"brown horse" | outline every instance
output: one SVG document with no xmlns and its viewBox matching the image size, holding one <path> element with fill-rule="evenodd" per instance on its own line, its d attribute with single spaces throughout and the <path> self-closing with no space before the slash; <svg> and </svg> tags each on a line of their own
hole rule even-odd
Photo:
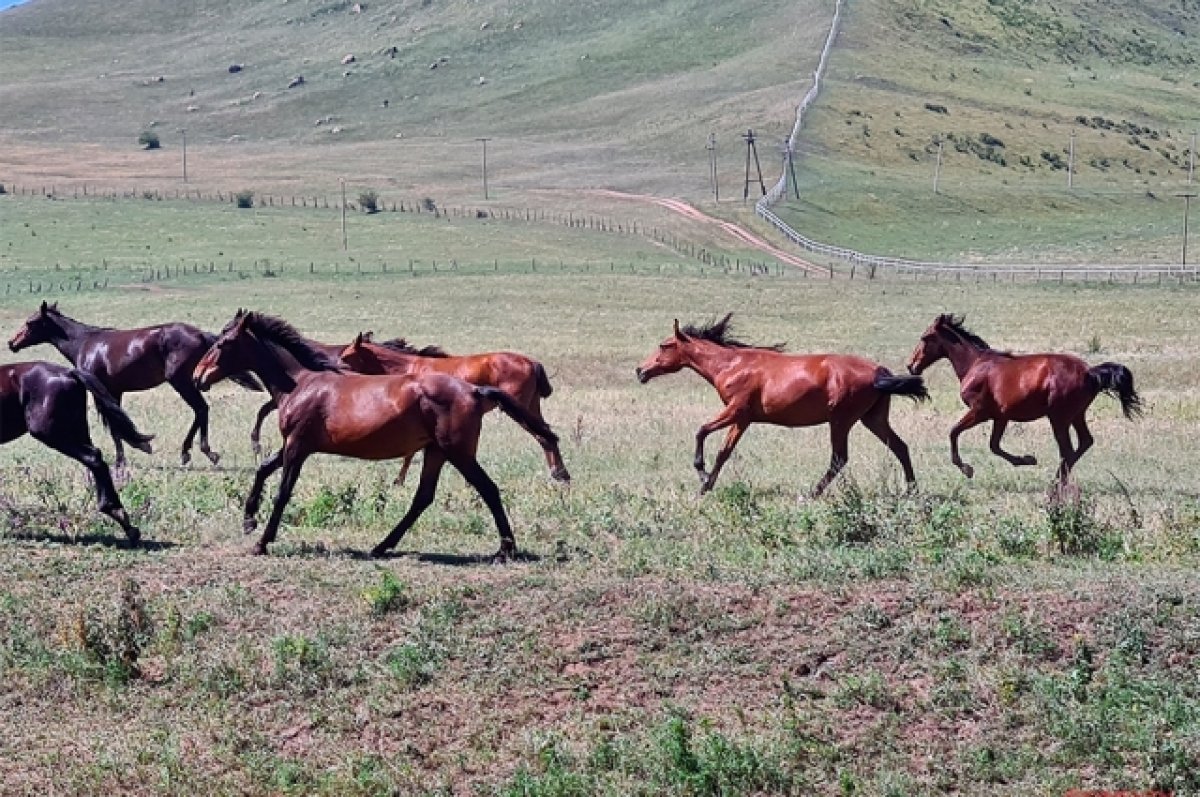
<svg viewBox="0 0 1200 797">
<path fill-rule="evenodd" d="M 265 480 L 276 470 L 283 468 L 280 487 L 268 523 L 254 551 L 263 555 L 274 538 L 304 462 L 314 453 L 335 454 L 359 459 L 384 460 L 424 453 L 420 482 L 410 508 L 396 527 L 371 552 L 375 557 L 393 548 L 432 502 L 442 468 L 449 461 L 481 496 L 497 524 L 501 543 L 495 559 L 504 560 L 516 554 L 515 540 L 497 488 L 475 458 L 483 419 L 489 403 L 495 403 L 545 447 L 556 439 L 550 428 L 527 412 L 514 398 L 498 388 L 475 386 L 448 375 L 378 376 L 346 373 L 334 359 L 309 345 L 295 329 L 280 319 L 239 310 L 195 368 L 194 381 L 201 391 L 231 372 L 252 371 L 261 379 L 278 403 L 283 448 L 260 465 L 245 505 L 244 528 L 252 532 Z"/>
<path fill-rule="evenodd" d="M 694 464 L 701 480 L 701 495 L 713 487 L 720 470 L 751 423 L 766 423 L 788 427 L 803 427 L 829 423 L 832 451 L 829 468 L 812 492 L 818 497 L 847 463 L 849 430 L 859 421 L 888 447 L 900 462 L 910 487 L 916 484 L 907 446 L 889 425 L 890 396 L 901 395 L 920 401 L 929 397 L 920 377 L 898 377 L 879 364 L 857 356 L 833 354 L 797 355 L 782 353 L 782 346 L 752 347 L 730 337 L 730 313 L 720 321 L 703 327 L 674 325 L 674 334 L 661 342 L 657 350 L 635 371 L 642 384 L 657 376 L 690 368 L 714 386 L 726 408 L 697 431 Z M 704 441 L 709 434 L 724 427 L 731 427 L 710 473 L 705 472 Z"/>
<path fill-rule="evenodd" d="M 439 373 L 451 375 L 476 385 L 496 387 L 513 396 L 529 414 L 542 423 L 541 399 L 552 395 L 552 388 L 543 366 L 527 356 L 512 352 L 495 352 L 453 357 L 436 347 L 414 348 L 400 338 L 377 344 L 361 333 L 353 343 L 340 352 L 341 361 L 352 370 L 366 374 L 406 374 Z M 545 455 L 552 479 L 567 482 L 571 480 L 555 440 L 545 448 Z"/>
<path fill-rule="evenodd" d="M 101 418 L 114 436 L 147 453 L 151 452 L 151 436 L 141 434 L 128 416 L 95 376 L 85 371 L 40 361 L 0 365 L 0 444 L 11 442 L 27 432 L 39 442 L 83 464 L 91 474 L 96 490 L 100 511 L 114 519 L 122 528 L 131 544 L 136 546 L 141 532 L 131 523 L 115 488 L 111 474 L 100 452 L 91 442 L 86 409 L 86 393 L 92 393 Z"/>
<path fill-rule="evenodd" d="M 942 313 L 924 332 L 910 359 L 907 370 L 917 375 L 942 358 L 948 358 L 960 382 L 960 396 L 969 409 L 950 431 L 951 461 L 970 479 L 975 471 L 959 458 L 958 437 L 964 431 L 988 420 L 993 421 L 990 450 L 1015 466 L 1036 465 L 1036 459 L 1031 455 L 1017 456 L 1002 450 L 1000 443 L 1008 422 L 1026 422 L 1048 417 L 1062 458 L 1057 473 L 1060 485 L 1066 485 L 1072 468 L 1094 442 L 1086 422 L 1086 411 L 1099 393 L 1104 392 L 1118 397 L 1125 417 L 1131 419 L 1141 414 L 1141 401 L 1135 390 L 1132 373 L 1123 365 L 1108 362 L 1092 368 L 1078 356 L 1053 353 L 1018 355 L 992 349 L 987 343 L 964 327 L 962 317 Z M 1073 426 L 1080 441 L 1076 449 L 1072 444 L 1070 430 Z"/>
<path fill-rule="evenodd" d="M 261 430 L 267 416 L 278 408 L 274 398 L 270 398 L 261 406 L 257 412 L 255 423 L 250 434 L 252 449 L 256 457 L 261 457 L 262 453 L 261 442 Z M 305 338 L 305 342 L 315 349 L 336 360 L 344 347 L 337 344 L 328 344 Z"/>
<path fill-rule="evenodd" d="M 190 462 L 193 439 L 199 430 L 200 448 L 215 466 L 220 456 L 210 449 L 208 438 L 208 405 L 190 378 L 196 364 L 216 339 L 213 335 L 185 323 L 172 323 L 143 328 L 124 330 L 91 326 L 66 316 L 58 310 L 57 303 L 50 305 L 43 301 L 38 311 L 32 314 L 8 344 L 13 353 L 37 344 L 50 343 L 77 368 L 95 376 L 119 405 L 125 393 L 148 390 L 168 382 L 193 411 L 194 419 L 183 442 L 181 459 L 184 466 Z M 122 471 L 126 465 L 122 438 L 114 433 L 113 438 L 116 450 L 115 468 Z M 252 377 L 240 373 L 230 375 L 231 379 L 247 389 L 262 390 Z"/>
</svg>

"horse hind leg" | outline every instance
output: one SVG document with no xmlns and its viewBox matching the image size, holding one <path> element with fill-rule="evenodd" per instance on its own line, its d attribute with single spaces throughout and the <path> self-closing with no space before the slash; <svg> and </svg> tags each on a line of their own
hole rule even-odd
<svg viewBox="0 0 1200 797">
<path fill-rule="evenodd" d="M 449 461 L 462 474 L 464 478 L 479 494 L 491 512 L 497 527 L 500 539 L 500 548 L 492 558 L 492 562 L 505 562 L 516 556 L 515 538 L 503 506 L 499 489 L 473 456 L 452 456 Z"/>
<path fill-rule="evenodd" d="M 1071 470 L 1081 454 L 1075 450 L 1071 440 L 1070 433 L 1071 422 L 1056 418 L 1051 418 L 1050 420 L 1055 439 L 1058 445 L 1061 459 L 1057 474 L 1059 486 L 1064 487 L 1069 483 Z M 1080 449 L 1083 450 L 1082 439 Z"/>
<path fill-rule="evenodd" d="M 570 483 L 571 477 L 563 459 L 557 442 L 547 442 L 543 447 L 550 475 L 553 480 L 565 483 Z M 540 404 L 540 398 L 536 394 L 526 404 L 526 408 L 535 419 L 548 426 L 542 414 Z"/>
<path fill-rule="evenodd" d="M 1007 461 L 1014 466 L 1030 466 L 1038 464 L 1036 458 L 1032 455 L 1014 455 L 1002 449 L 1001 440 L 1006 429 L 1007 421 L 997 418 L 993 423 L 990 439 L 990 449 L 993 453 Z"/>
<path fill-rule="evenodd" d="M 812 491 L 811 498 L 818 498 L 848 462 L 848 441 L 850 425 L 837 421 L 830 421 L 831 459 L 827 470 Z"/>
<path fill-rule="evenodd" d="M 139 529 L 131 522 L 127 512 L 120 501 L 111 473 L 100 452 L 90 441 L 86 433 L 81 441 L 68 442 L 58 435 L 41 432 L 30 432 L 34 437 L 47 446 L 84 465 L 91 475 L 96 491 L 99 511 L 116 521 L 125 533 L 131 547 L 137 545 L 141 536 Z"/>
<path fill-rule="evenodd" d="M 907 485 L 911 489 L 916 486 L 916 479 L 908 446 L 899 436 L 890 425 L 889 417 L 890 407 L 890 397 L 885 395 L 862 417 L 862 424 L 883 443 L 899 461 L 902 467 Z"/>
<path fill-rule="evenodd" d="M 440 448 L 431 445 L 424 450 L 422 468 L 419 484 L 409 509 L 401 520 L 382 541 L 372 549 L 371 556 L 375 558 L 381 557 L 397 545 L 407 531 L 433 502 L 441 472 L 446 460 L 446 455 Z"/>
<path fill-rule="evenodd" d="M 200 449 L 207 457 L 214 466 L 218 464 L 220 456 L 210 449 L 208 436 L 209 408 L 207 403 L 200 392 L 189 379 L 172 380 L 172 385 L 180 396 L 194 412 L 194 419 L 185 437 L 181 452 L 181 464 L 187 466 L 191 460 L 191 450 L 194 439 L 198 431 L 200 438 Z"/>
</svg>

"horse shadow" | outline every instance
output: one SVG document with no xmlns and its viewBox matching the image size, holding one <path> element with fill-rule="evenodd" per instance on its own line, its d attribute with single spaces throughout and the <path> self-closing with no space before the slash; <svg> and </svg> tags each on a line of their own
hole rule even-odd
<svg viewBox="0 0 1200 797">
<path fill-rule="evenodd" d="M 493 564 L 493 556 L 486 554 L 466 554 L 434 553 L 415 551 L 397 551 L 389 552 L 379 557 L 373 557 L 368 552 L 346 550 L 346 554 L 349 558 L 366 561 L 385 561 L 395 559 L 414 559 L 418 562 L 453 567 L 468 567 Z M 542 561 L 542 557 L 535 553 L 523 551 L 516 553 L 508 563 L 537 563 Z"/>
<path fill-rule="evenodd" d="M 64 545 L 82 547 L 101 547 L 132 551 L 159 552 L 179 547 L 176 543 L 163 540 L 150 540 L 143 537 L 136 546 L 132 545 L 124 534 L 93 532 L 81 534 L 73 534 L 40 530 L 17 530 L 5 532 L 1 537 L 22 542 Z"/>
</svg>

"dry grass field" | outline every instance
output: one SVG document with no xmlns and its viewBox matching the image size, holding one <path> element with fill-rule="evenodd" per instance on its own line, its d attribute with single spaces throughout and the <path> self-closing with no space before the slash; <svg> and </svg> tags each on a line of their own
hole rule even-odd
<svg viewBox="0 0 1200 797">
<path fill-rule="evenodd" d="M 545 406 L 575 479 L 568 490 L 547 481 L 539 449 L 507 419 L 488 417 L 480 456 L 504 494 L 524 560 L 500 567 L 483 562 L 497 543 L 488 513 L 458 476 L 447 475 L 436 503 L 388 561 L 363 558 L 405 509 L 414 485 L 391 486 L 397 465 L 316 458 L 307 465 L 271 556 L 253 558 L 240 531 L 241 504 L 254 466 L 246 434 L 261 397 L 227 385 L 211 392 L 217 467 L 177 465 L 188 414 L 167 388 L 126 397 L 130 414 L 157 437 L 153 456 L 135 455 L 122 495 L 146 535 L 143 550 L 124 550 L 115 527 L 94 513 L 82 469 L 26 439 L 1 448 L 0 629 L 0 745 L 5 793 L 645 794 L 822 793 L 1058 794 L 1067 786 L 1196 788 L 1200 759 L 1194 667 L 1200 636 L 1200 596 L 1191 577 L 1200 551 L 1200 453 L 1193 430 L 1200 408 L 1193 352 L 1199 344 L 1194 288 L 849 282 L 715 273 L 658 254 L 630 273 L 587 271 L 578 260 L 544 271 L 305 274 L 294 255 L 274 260 L 282 275 L 219 273 L 51 295 L 70 316 L 122 327 L 179 319 L 217 330 L 239 306 L 282 315 L 318 339 L 346 339 L 366 328 L 460 351 L 515 348 L 545 362 L 556 390 Z M 932 316 L 952 309 L 997 347 L 1067 351 L 1128 364 L 1150 409 L 1133 424 L 1105 397 L 1092 410 L 1097 444 L 1077 469 L 1083 502 L 1063 509 L 1046 500 L 1055 451 L 1044 423 L 1010 430 L 1009 448 L 1038 455 L 1039 466 L 1017 470 L 988 454 L 984 429 L 964 436 L 964 455 L 979 471 L 969 483 L 949 464 L 945 433 L 961 409 L 948 365 L 930 372 L 931 405 L 895 404 L 895 425 L 912 447 L 921 491 L 903 495 L 896 464 L 868 434 L 854 432 L 848 475 L 821 501 L 802 499 L 829 457 L 825 430 L 751 429 L 712 495 L 698 500 L 690 462 L 694 429 L 719 407 L 711 388 L 689 373 L 637 385 L 632 371 L 679 319 L 701 321 L 732 310 L 743 337 L 800 351 L 856 351 L 899 369 Z M 123 240 L 153 239 L 123 203 L 96 203 L 97 227 Z M 528 226 L 521 246 L 599 247 L 590 232 Z M 40 299 L 23 293 L 0 300 L 0 327 L 7 339 Z M 437 235 L 445 221 L 403 216 L 408 238 Z M 70 202 L 39 204 L 35 226 L 81 211 Z M 54 260 L 29 239 L 21 261 L 52 275 Z M 262 215 L 257 233 L 284 240 L 290 216 Z M 180 246 L 202 243 L 178 223 Z M 45 347 L 19 356 L 60 359 Z"/>
</svg>

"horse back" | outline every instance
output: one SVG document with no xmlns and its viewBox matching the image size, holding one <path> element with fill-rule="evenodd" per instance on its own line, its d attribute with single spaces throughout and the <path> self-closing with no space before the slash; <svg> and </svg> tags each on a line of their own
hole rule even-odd
<svg viewBox="0 0 1200 797">
<path fill-rule="evenodd" d="M 1021 355 L 1006 355 L 981 359 L 963 381 L 962 398 L 970 405 L 981 402 L 991 406 L 996 414 L 1009 420 L 1018 421 L 1034 420 L 1045 416 L 1057 406 L 1072 404 L 1088 397 L 1087 377 L 1088 365 L 1080 357 L 1062 353 L 1038 353 Z"/>
<path fill-rule="evenodd" d="M 835 414 L 856 405 L 870 406 L 877 398 L 873 383 L 879 367 L 874 361 L 852 355 L 832 354 L 789 354 L 767 351 L 756 351 L 754 356 L 746 359 L 745 373 L 736 379 L 724 380 L 731 392 L 739 389 L 750 394 L 747 400 L 765 422 L 789 426 L 805 426 L 826 423 Z"/>
</svg>

